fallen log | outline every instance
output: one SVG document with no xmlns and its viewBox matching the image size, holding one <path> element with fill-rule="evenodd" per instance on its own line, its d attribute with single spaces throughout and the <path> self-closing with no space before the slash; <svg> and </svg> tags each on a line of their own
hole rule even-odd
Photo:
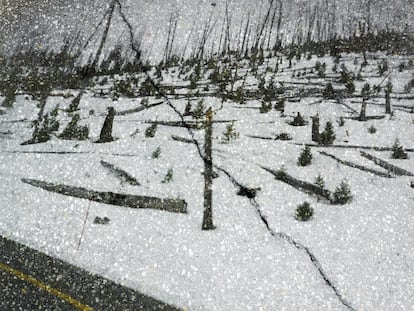
<svg viewBox="0 0 414 311">
<path fill-rule="evenodd" d="M 372 161 L 377 165 L 398 176 L 414 176 L 414 174 L 406 170 L 396 166 L 381 159 L 363 151 L 360 151 L 362 157 L 367 158 L 367 159 Z"/>
<path fill-rule="evenodd" d="M 159 121 L 145 120 L 147 121 L 143 121 L 143 123 L 152 124 L 162 125 L 167 126 L 178 127 L 195 126 L 199 126 L 200 122 L 202 122 L 201 120 L 199 121 L 190 120 L 188 121 L 182 122 L 184 121 Z M 221 123 L 229 123 L 236 122 L 239 120 L 235 119 L 233 120 L 214 120 L 212 123 L 216 124 Z"/>
<path fill-rule="evenodd" d="M 160 105 L 164 103 L 166 101 L 162 101 L 149 105 L 143 105 L 136 108 L 129 109 L 121 111 L 116 112 L 115 115 L 118 116 L 129 115 L 127 114 L 137 113 L 141 111 L 155 107 Z"/>
<path fill-rule="evenodd" d="M 275 137 L 262 136 L 254 135 L 246 135 L 246 137 L 253 138 L 253 139 L 270 140 L 275 140 L 275 141 L 279 140 L 284 141 L 288 141 L 292 140 L 291 136 L 289 134 L 285 133 L 281 133 L 276 135 L 275 136 Z"/>
<path fill-rule="evenodd" d="M 276 171 L 265 167 L 261 166 L 261 168 L 273 175 L 276 179 L 294 187 L 295 188 L 309 195 L 315 195 L 319 199 L 321 199 L 330 203 L 335 203 L 333 199 L 329 190 L 322 188 L 314 184 L 309 183 L 295 178 L 289 175 L 283 170 Z"/>
<path fill-rule="evenodd" d="M 184 200 L 176 199 L 163 199 L 154 197 L 125 194 L 110 192 L 104 192 L 85 189 L 85 188 L 52 183 L 31 179 L 22 178 L 21 181 L 32 186 L 41 188 L 48 191 L 65 195 L 97 202 L 107 204 L 132 208 L 139 208 L 152 209 L 177 213 L 187 213 L 187 204 Z"/>
<path fill-rule="evenodd" d="M 356 164 L 352 162 L 343 160 L 331 154 L 327 153 L 323 151 L 318 152 L 322 155 L 329 157 L 346 166 L 348 166 L 363 171 L 374 174 L 374 175 L 387 178 L 392 178 L 391 174 L 383 172 L 366 167 L 365 166 Z"/>
<path fill-rule="evenodd" d="M 375 115 L 371 116 L 366 116 L 364 120 L 364 121 L 371 120 L 380 120 L 385 118 L 385 115 Z M 344 117 L 344 119 L 354 120 L 358 120 L 359 122 L 360 118 L 359 116 L 357 117 Z"/>
<path fill-rule="evenodd" d="M 356 145 L 334 145 L 336 144 L 330 145 L 322 145 L 310 143 L 291 143 L 294 145 L 302 146 L 306 146 L 318 148 L 333 148 L 354 149 L 363 149 L 367 150 L 384 151 L 392 151 L 393 148 L 391 147 L 368 146 Z M 414 148 L 406 148 L 408 149 L 404 149 L 404 151 L 409 152 L 414 152 Z"/>
<path fill-rule="evenodd" d="M 182 137 L 176 135 L 172 135 L 171 138 L 176 141 L 187 143 L 191 143 L 192 144 L 197 142 L 193 139 L 190 139 Z"/>
<path fill-rule="evenodd" d="M 100 162 L 102 166 L 111 172 L 116 177 L 121 181 L 121 184 L 125 183 L 125 182 L 133 186 L 140 186 L 140 184 L 135 178 L 125 171 L 123 169 L 119 168 L 112 164 L 108 162 L 101 160 Z"/>
</svg>

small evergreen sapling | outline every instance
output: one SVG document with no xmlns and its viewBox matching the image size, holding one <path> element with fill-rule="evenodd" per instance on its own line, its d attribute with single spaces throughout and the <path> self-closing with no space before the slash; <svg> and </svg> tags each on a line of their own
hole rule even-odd
<svg viewBox="0 0 414 311">
<path fill-rule="evenodd" d="M 325 187 L 325 182 L 322 176 L 319 173 L 319 175 L 315 177 L 314 184 L 320 188 L 320 189 L 324 189 Z"/>
<path fill-rule="evenodd" d="M 368 100 L 370 98 L 371 92 L 371 88 L 369 84 L 367 83 L 365 83 L 361 91 L 361 94 L 364 101 Z"/>
<path fill-rule="evenodd" d="M 354 80 L 350 80 L 346 82 L 345 85 L 346 89 L 348 93 L 349 94 L 353 94 L 355 91 L 355 85 L 353 81 Z"/>
<path fill-rule="evenodd" d="M 308 202 L 305 202 L 297 206 L 295 214 L 295 219 L 299 221 L 306 221 L 310 219 L 313 215 L 313 209 Z"/>
<path fill-rule="evenodd" d="M 150 138 L 154 137 L 156 133 L 157 129 L 157 123 L 153 123 L 152 125 L 148 127 L 145 131 L 145 137 Z"/>
<path fill-rule="evenodd" d="M 337 122 L 339 127 L 343 127 L 345 124 L 345 119 L 341 116 Z"/>
<path fill-rule="evenodd" d="M 400 144 L 398 139 L 396 139 L 392 148 L 392 151 L 391 158 L 396 159 L 406 159 L 408 158 L 408 154 L 404 151 L 404 149 Z"/>
<path fill-rule="evenodd" d="M 340 184 L 335 190 L 333 194 L 334 203 L 343 205 L 351 201 L 353 197 L 352 196 L 350 188 L 348 183 L 347 183 L 344 179 Z"/>
<path fill-rule="evenodd" d="M 230 143 L 230 142 L 239 138 L 239 134 L 236 130 L 234 124 L 234 122 L 232 122 L 226 126 L 226 130 L 227 131 L 223 132 L 224 137 L 222 139 L 222 143 Z"/>
<path fill-rule="evenodd" d="M 309 146 L 305 146 L 305 147 L 302 151 L 298 159 L 298 163 L 297 161 L 298 166 L 306 166 L 310 164 L 311 164 L 312 160 L 312 155 L 311 150 Z"/>
<path fill-rule="evenodd" d="M 153 159 L 158 159 L 161 154 L 161 149 L 162 148 L 158 147 L 152 152 L 151 157 Z"/>
<path fill-rule="evenodd" d="M 173 169 L 171 168 L 169 168 L 166 175 L 165 176 L 162 182 L 163 183 L 168 183 L 172 181 L 173 177 Z"/>
<path fill-rule="evenodd" d="M 320 144 L 325 145 L 331 145 L 334 141 L 336 137 L 334 131 L 332 123 L 328 121 L 326 124 L 324 131 L 320 134 Z"/>
<path fill-rule="evenodd" d="M 384 59 L 378 66 L 378 73 L 379 73 L 381 77 L 382 75 L 383 77 L 384 73 L 388 71 L 388 64 L 387 60 Z"/>
<path fill-rule="evenodd" d="M 325 89 L 323 91 L 323 97 L 326 99 L 334 99 L 336 95 L 336 92 L 334 88 L 333 87 L 332 83 L 329 82 L 325 87 Z"/>
<path fill-rule="evenodd" d="M 205 108 L 203 100 L 198 101 L 198 102 L 196 107 L 192 113 L 193 118 L 197 120 L 202 119 L 204 117 L 205 113 Z"/>
<path fill-rule="evenodd" d="M 304 119 L 299 112 L 298 112 L 296 116 L 294 118 L 292 122 L 290 122 L 290 125 L 295 126 L 302 126 L 306 125 L 307 122 Z"/>
<path fill-rule="evenodd" d="M 281 112 L 283 114 L 285 110 L 285 103 L 286 99 L 284 97 L 280 97 L 282 98 L 279 98 L 276 102 L 274 106 L 274 109 Z"/>
<path fill-rule="evenodd" d="M 377 130 L 374 125 L 372 125 L 368 128 L 368 132 L 371 134 L 375 134 Z"/>
<path fill-rule="evenodd" d="M 269 112 L 272 108 L 272 106 L 271 102 L 262 101 L 260 109 L 259 108 L 260 113 L 265 113 Z"/>
</svg>

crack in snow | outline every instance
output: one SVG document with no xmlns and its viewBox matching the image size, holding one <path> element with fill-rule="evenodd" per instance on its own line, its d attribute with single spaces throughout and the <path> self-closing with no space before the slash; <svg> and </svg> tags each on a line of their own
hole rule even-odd
<svg viewBox="0 0 414 311">
<path fill-rule="evenodd" d="M 322 266 L 316 257 L 310 250 L 309 248 L 298 242 L 291 237 L 287 234 L 283 232 L 276 232 L 271 229 L 266 217 L 261 210 L 259 205 L 255 199 L 256 198 L 251 198 L 250 201 L 251 205 L 254 207 L 260 218 L 262 220 L 270 234 L 274 237 L 283 239 L 300 250 L 305 252 L 308 256 L 313 264 L 317 269 L 319 273 L 322 277 L 326 283 L 334 292 L 337 297 L 343 305 L 352 311 L 357 311 L 352 306 L 341 294 L 339 290 L 333 283 L 329 278 L 326 273 L 323 269 Z"/>
</svg>

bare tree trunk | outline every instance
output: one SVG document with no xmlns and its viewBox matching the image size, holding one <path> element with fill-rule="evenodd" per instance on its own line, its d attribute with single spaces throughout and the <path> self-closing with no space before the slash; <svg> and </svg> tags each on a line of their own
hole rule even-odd
<svg viewBox="0 0 414 311">
<path fill-rule="evenodd" d="M 210 107 L 206 114 L 205 131 L 205 155 L 204 164 L 205 168 L 204 173 L 204 212 L 203 217 L 202 230 L 212 230 L 216 228 L 213 223 L 212 200 L 213 162 L 212 159 L 212 122 L 213 112 Z"/>
<path fill-rule="evenodd" d="M 260 30 L 256 33 L 256 40 L 254 46 L 255 49 L 257 49 L 260 47 L 260 43 L 262 39 L 264 30 L 268 22 L 270 16 L 270 12 L 273 4 L 273 0 L 271 0 L 269 9 L 268 10 L 262 23 L 260 26 Z"/>
<path fill-rule="evenodd" d="M 367 103 L 365 99 L 364 98 L 361 106 L 361 109 L 359 119 L 361 121 L 365 121 L 367 120 L 366 115 L 366 109 Z"/>
<path fill-rule="evenodd" d="M 386 100 L 385 107 L 385 113 L 387 114 L 391 114 L 391 92 L 387 90 L 386 89 L 385 96 L 385 102 Z"/>
<path fill-rule="evenodd" d="M 280 48 L 281 46 L 280 30 L 282 22 L 283 14 L 283 4 L 282 0 L 279 0 L 279 14 L 277 23 L 276 34 L 276 43 L 275 47 Z"/>
<path fill-rule="evenodd" d="M 94 70 L 98 64 L 100 57 L 102 53 L 103 48 L 107 38 L 112 19 L 116 4 L 116 0 L 113 0 L 108 11 L 109 12 L 107 21 L 102 38 L 94 60 L 91 66 Z"/>
<path fill-rule="evenodd" d="M 247 30 L 249 30 L 250 16 L 250 11 L 248 14 L 248 18 L 246 24 L 246 26 L 244 32 L 242 44 L 241 48 L 240 50 L 242 54 L 244 51 L 244 49 L 246 41 L 247 36 L 249 31 Z"/>
<path fill-rule="evenodd" d="M 185 54 L 189 43 L 190 39 L 192 36 L 193 30 L 194 32 L 194 27 L 196 23 L 196 22 L 195 20 L 192 26 L 189 34 L 185 45 L 183 50 L 182 57 L 180 58 L 184 59 L 185 58 Z"/>
<path fill-rule="evenodd" d="M 228 3 L 228 1 L 226 1 L 226 8 L 225 6 L 226 12 L 226 29 L 225 44 L 225 48 L 227 48 L 227 52 L 229 56 L 230 55 L 231 45 L 230 26 L 231 22 L 231 18 L 229 14 Z"/>
<path fill-rule="evenodd" d="M 275 6 L 273 10 L 273 14 L 272 17 L 270 27 L 268 34 L 267 44 L 266 48 L 268 51 L 270 47 L 270 43 L 273 30 L 274 25 L 276 18 L 277 7 Z"/>
<path fill-rule="evenodd" d="M 166 45 L 164 51 L 164 63 L 167 63 L 170 40 L 172 29 L 173 18 L 172 14 L 171 14 L 168 25 L 168 31 Z"/>
<path fill-rule="evenodd" d="M 319 117 L 318 115 L 314 115 L 316 116 L 312 117 L 312 141 L 319 143 L 319 135 L 320 137 L 319 128 L 320 124 L 319 121 Z"/>
</svg>

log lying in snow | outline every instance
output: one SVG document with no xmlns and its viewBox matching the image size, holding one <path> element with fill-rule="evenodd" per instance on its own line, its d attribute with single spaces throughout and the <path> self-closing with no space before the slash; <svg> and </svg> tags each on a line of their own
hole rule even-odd
<svg viewBox="0 0 414 311">
<path fill-rule="evenodd" d="M 371 120 L 377 120 L 384 119 L 385 117 L 385 115 L 376 115 L 374 116 L 366 116 L 364 120 L 364 121 Z M 360 119 L 359 115 L 358 117 L 344 117 L 344 119 L 356 120 L 360 120 Z"/>
<path fill-rule="evenodd" d="M 289 134 L 286 133 L 283 133 L 275 135 L 275 137 L 262 136 L 252 135 L 246 135 L 247 137 L 255 139 L 268 140 L 275 140 L 288 141 L 292 140 L 292 139 Z"/>
<path fill-rule="evenodd" d="M 139 106 L 139 107 L 126 110 L 122 111 L 117 111 L 115 115 L 118 116 L 129 115 L 127 114 L 137 113 L 141 111 L 149 109 L 160 105 L 164 103 L 166 101 L 162 101 L 149 105 Z"/>
<path fill-rule="evenodd" d="M 55 184 L 37 180 L 23 178 L 21 182 L 53 192 L 78 198 L 85 199 L 101 203 L 127 207 L 132 208 L 144 208 L 153 209 L 177 213 L 187 213 L 187 204 L 184 200 L 176 199 L 162 199 L 154 197 L 132 195 L 109 192 L 104 192 L 89 190 L 81 187 L 77 187 L 59 184 Z"/>
<path fill-rule="evenodd" d="M 322 155 L 329 157 L 346 166 L 352 167 L 353 168 L 358 169 L 362 171 L 368 172 L 378 176 L 388 178 L 392 178 L 392 176 L 388 173 L 383 172 L 379 171 L 360 165 L 356 164 L 352 162 L 343 160 L 331 154 L 327 153 L 323 151 L 318 152 Z"/>
<path fill-rule="evenodd" d="M 117 167 L 110 163 L 109 163 L 102 160 L 100 162 L 103 167 L 107 169 L 121 181 L 121 184 L 125 183 L 125 182 L 133 186 L 140 186 L 140 183 L 132 176 L 128 173 L 122 169 Z"/>
<path fill-rule="evenodd" d="M 306 144 L 300 143 L 292 143 L 290 144 L 301 146 L 306 146 L 320 148 L 333 148 L 354 149 L 363 149 L 367 150 L 384 151 L 392 151 L 393 148 L 391 147 L 368 146 L 356 145 L 334 145 L 336 144 L 330 145 L 322 145 L 310 143 L 304 143 Z M 407 148 L 403 151 L 410 152 L 414 152 L 414 148 Z"/>
<path fill-rule="evenodd" d="M 330 203 L 334 203 L 329 190 L 320 187 L 315 185 L 295 178 L 289 175 L 284 171 L 275 171 L 271 169 L 261 166 L 261 168 L 270 173 L 278 180 L 286 183 L 301 191 L 310 195 L 316 195 L 320 199 L 327 201 Z"/>
<path fill-rule="evenodd" d="M 389 163 L 381 159 L 363 151 L 360 151 L 361 155 L 362 156 L 372 161 L 379 166 L 394 174 L 394 175 L 401 176 L 414 176 L 414 174 L 406 170 Z"/>
<path fill-rule="evenodd" d="M 204 126 L 204 121 L 202 120 L 198 121 L 194 121 L 190 120 L 192 121 L 184 121 L 186 122 L 178 121 L 144 121 L 144 123 L 161 125 L 164 126 L 179 127 L 183 127 L 188 128 L 188 127 L 196 129 L 200 128 L 200 126 Z M 236 120 L 216 120 L 211 123 L 217 124 L 215 123 L 230 123 L 238 121 Z"/>
<path fill-rule="evenodd" d="M 176 141 L 187 143 L 191 143 L 191 144 L 195 143 L 195 140 L 182 137 L 176 135 L 172 135 L 171 138 Z"/>
</svg>

